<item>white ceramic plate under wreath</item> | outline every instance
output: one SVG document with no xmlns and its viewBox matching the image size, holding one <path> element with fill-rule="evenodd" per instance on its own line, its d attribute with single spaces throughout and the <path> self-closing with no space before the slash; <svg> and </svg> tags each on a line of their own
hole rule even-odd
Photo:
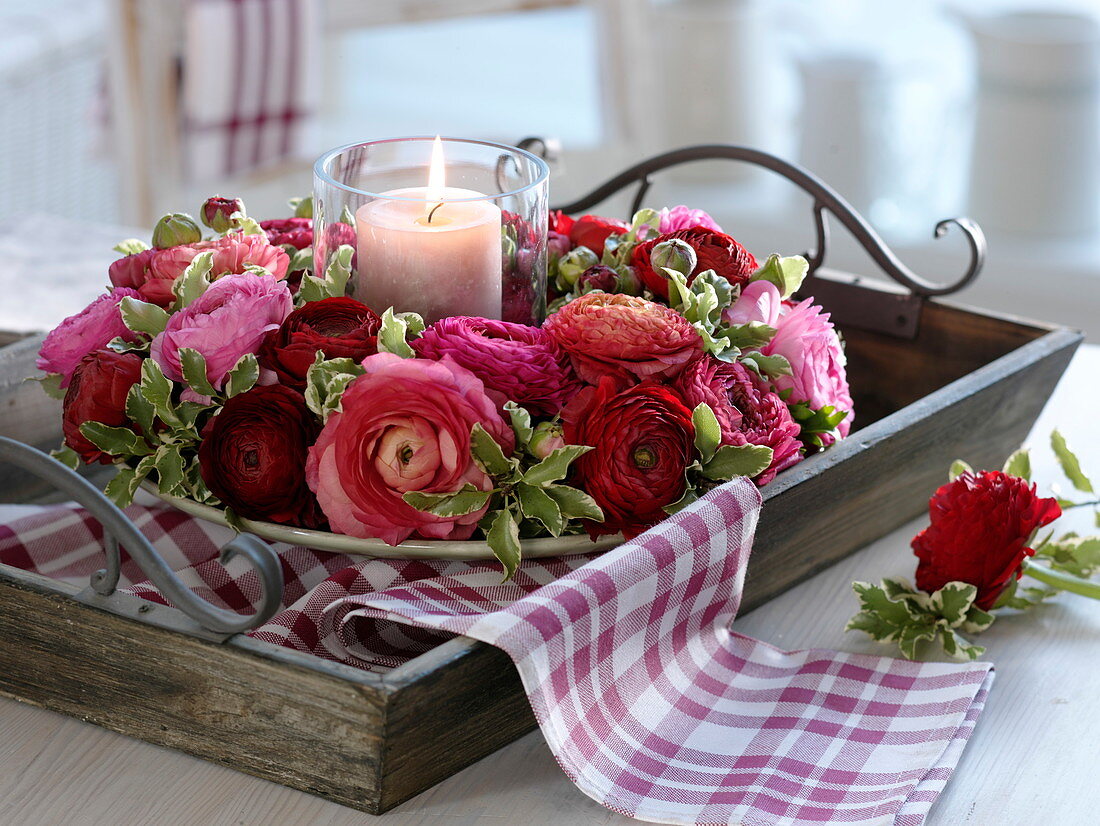
<svg viewBox="0 0 1100 826">
<path fill-rule="evenodd" d="M 401 558 L 475 560 L 491 560 L 496 558 L 483 540 L 460 541 L 411 539 L 393 547 L 378 539 L 365 539 L 323 531 L 311 530 L 268 522 L 240 519 L 241 525 L 246 531 L 266 540 L 302 546 L 317 550 L 379 558 Z M 594 542 L 585 534 L 555 538 L 549 537 L 522 540 L 523 558 L 536 558 L 580 554 L 609 549 L 625 541 L 620 534 L 601 537 Z M 159 494 L 155 486 L 142 483 L 142 488 L 160 500 L 193 517 L 215 524 L 227 526 L 224 512 L 219 508 L 183 498 Z"/>
</svg>

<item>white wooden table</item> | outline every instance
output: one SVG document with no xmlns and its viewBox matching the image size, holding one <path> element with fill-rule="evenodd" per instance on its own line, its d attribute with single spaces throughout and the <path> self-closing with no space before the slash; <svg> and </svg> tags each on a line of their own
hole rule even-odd
<svg viewBox="0 0 1100 826">
<path fill-rule="evenodd" d="M 188 824 L 382 824 L 386 826 L 474 826 L 636 823 L 604 809 L 581 794 L 560 771 L 538 732 L 532 733 L 378 819 L 311 796 L 13 701 L 0 699 L 0 824 L 114 824 Z M 1030 826 L 1040 822 L 1059 825 L 1100 823 L 1096 757 L 1100 740 L 1100 603 L 1063 594 L 1027 616 L 1003 616 L 980 639 L 998 672 L 986 709 L 954 777 L 928 821 L 935 826 Z M 828 647 L 875 654 L 890 650 L 842 628 L 856 607 L 850 581 L 892 575 L 913 576 L 915 560 L 907 544 L 922 522 L 917 521 L 871 545 L 736 622 L 737 630 L 785 648 Z M 1100 409 L 1100 347 L 1082 347 L 1032 435 L 1033 461 L 1041 488 L 1058 478 L 1047 444 L 1050 429 L 1058 425 L 1081 457 L 1085 469 L 1100 481 L 1100 445 L 1093 411 Z M 1082 533 L 1090 530 L 1091 514 L 1079 514 Z"/>
</svg>

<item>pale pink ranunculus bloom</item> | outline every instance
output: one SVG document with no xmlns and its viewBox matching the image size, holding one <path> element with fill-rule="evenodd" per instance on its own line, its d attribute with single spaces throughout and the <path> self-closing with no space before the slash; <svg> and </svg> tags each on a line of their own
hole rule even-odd
<svg viewBox="0 0 1100 826">
<path fill-rule="evenodd" d="M 210 249 L 214 252 L 211 274 L 215 279 L 228 274 L 238 274 L 246 272 L 245 265 L 261 266 L 277 279 L 285 278 L 289 265 L 289 256 L 281 247 L 270 244 L 266 235 L 246 235 L 234 234 L 225 237 L 183 245 L 157 251 L 149 260 L 145 274 L 146 281 L 137 287 L 146 300 L 166 307 L 173 301 L 172 284 L 186 269 L 197 255 Z"/>
<path fill-rule="evenodd" d="M 473 460 L 470 450 L 472 426 L 479 423 L 509 456 L 514 450 L 514 435 L 476 375 L 447 358 L 440 361 L 405 359 L 389 353 L 379 353 L 362 360 L 366 373 L 353 381 L 342 394 L 340 410 L 331 414 L 315 444 L 310 448 L 306 468 L 307 481 L 335 531 L 351 536 L 380 539 L 394 546 L 413 535 L 436 539 L 468 539 L 488 506 L 457 517 L 441 517 L 414 508 L 402 499 L 406 492 L 452 493 L 469 484 L 480 490 L 490 490 L 493 482 Z"/>
<path fill-rule="evenodd" d="M 661 235 L 685 229 L 701 226 L 718 232 L 722 232 L 721 228 L 708 213 L 700 209 L 693 209 L 683 205 L 670 208 L 664 208 L 659 212 L 660 222 L 658 230 Z"/>
<path fill-rule="evenodd" d="M 208 381 L 217 389 L 221 388 L 228 373 L 243 355 L 257 352 L 267 332 L 277 329 L 294 307 L 288 285 L 272 276 L 247 273 L 230 275 L 216 281 L 198 298 L 185 308 L 170 316 L 165 330 L 153 339 L 150 356 L 173 381 L 184 381 L 178 352 L 182 348 L 191 348 L 202 354 L 206 361 Z"/>
<path fill-rule="evenodd" d="M 814 410 L 829 405 L 849 413 L 837 427 L 842 438 L 849 434 L 853 415 L 853 403 L 846 375 L 846 357 L 839 337 L 827 314 L 810 297 L 797 304 L 784 304 L 776 322 L 777 334 L 760 350 L 766 355 L 782 355 L 791 364 L 792 375 L 778 377 L 772 381 L 777 392 L 792 391 L 786 399 L 789 404 L 805 402 Z"/>
<path fill-rule="evenodd" d="M 135 341 L 138 336 L 123 324 L 119 305 L 124 297 L 140 298 L 139 292 L 130 288 L 116 288 L 111 292 L 100 296 L 78 313 L 65 319 L 47 335 L 40 349 L 36 363 L 38 368 L 48 373 L 56 373 L 62 376 L 61 387 L 67 387 L 76 368 L 85 355 L 103 348 L 117 336 L 127 341 Z"/>
</svg>

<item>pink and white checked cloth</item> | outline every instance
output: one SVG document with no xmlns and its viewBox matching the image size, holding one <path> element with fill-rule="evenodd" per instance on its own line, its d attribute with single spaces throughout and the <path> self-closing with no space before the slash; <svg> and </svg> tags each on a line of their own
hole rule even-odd
<svg viewBox="0 0 1100 826">
<path fill-rule="evenodd" d="M 304 145 L 305 131 L 317 105 L 320 32 L 318 0 L 187 0 L 183 8 L 184 26 L 181 99 L 185 170 L 191 181 L 221 180 L 297 158 Z"/>
<path fill-rule="evenodd" d="M 284 611 L 252 634 L 264 640 L 373 669 L 390 667 L 458 632 L 504 649 L 514 659 L 546 740 L 567 775 L 593 800 L 631 817 L 665 823 L 770 826 L 830 823 L 918 825 L 945 786 L 981 711 L 993 674 L 989 664 L 920 663 L 818 650 L 786 652 L 728 630 L 738 606 L 761 498 L 753 485 L 735 482 L 724 486 L 630 543 L 600 556 L 524 562 L 514 582 L 500 584 L 498 567 L 469 563 L 366 561 L 294 548 L 282 552 L 287 588 Z M 63 508 L 40 509 L 0 527 L 0 562 L 62 578 L 83 578 L 100 564 L 98 529 L 80 510 Z M 226 572 L 216 561 L 216 548 L 227 534 L 161 508 L 133 507 L 130 514 L 201 594 L 228 607 L 244 611 L 258 589 L 240 570 Z M 164 602 L 131 566 L 124 569 L 130 592 Z"/>
</svg>

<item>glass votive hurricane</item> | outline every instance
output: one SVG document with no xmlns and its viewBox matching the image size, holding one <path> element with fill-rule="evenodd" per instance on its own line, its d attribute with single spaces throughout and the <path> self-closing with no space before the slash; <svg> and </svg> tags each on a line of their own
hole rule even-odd
<svg viewBox="0 0 1100 826">
<path fill-rule="evenodd" d="M 390 306 L 397 312 L 417 312 L 429 323 L 452 315 L 480 316 L 527 324 L 540 324 L 545 314 L 549 169 L 542 159 L 519 148 L 483 141 L 450 138 L 414 137 L 363 142 L 331 150 L 318 159 L 314 168 L 314 253 L 316 274 L 322 275 L 339 246 L 350 243 L 356 251 L 348 292 L 380 314 Z"/>
</svg>

